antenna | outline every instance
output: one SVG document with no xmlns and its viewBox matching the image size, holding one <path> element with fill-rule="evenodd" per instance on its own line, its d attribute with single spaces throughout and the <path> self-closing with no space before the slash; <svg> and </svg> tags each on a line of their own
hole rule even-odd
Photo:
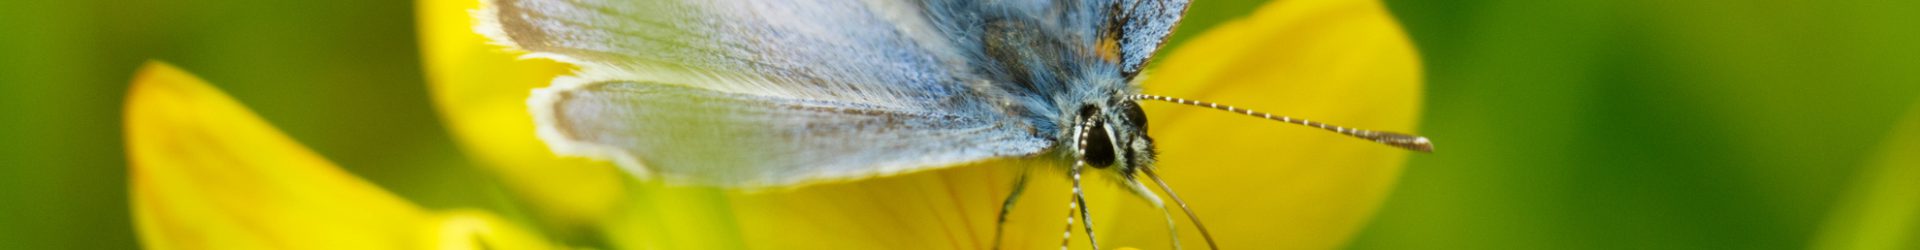
<svg viewBox="0 0 1920 250">
<path fill-rule="evenodd" d="M 1414 135 L 1349 128 L 1331 125 L 1324 123 L 1278 115 L 1209 102 L 1191 100 L 1162 96 L 1142 94 L 1136 94 L 1129 98 L 1135 100 L 1148 99 L 1200 107 L 1204 107 L 1261 118 L 1309 127 L 1313 127 L 1349 136 L 1409 150 L 1428 153 L 1433 151 L 1432 144 L 1427 138 Z"/>
</svg>

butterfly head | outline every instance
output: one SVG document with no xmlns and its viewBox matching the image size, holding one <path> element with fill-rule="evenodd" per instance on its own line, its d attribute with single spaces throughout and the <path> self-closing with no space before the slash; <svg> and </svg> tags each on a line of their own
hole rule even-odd
<svg viewBox="0 0 1920 250">
<path fill-rule="evenodd" d="M 1147 134 L 1148 125 L 1147 118 L 1138 101 L 1130 98 L 1117 98 L 1113 100 L 1086 104 L 1080 108 L 1077 120 L 1083 131 L 1078 142 L 1079 159 L 1088 166 L 1096 169 L 1111 170 L 1123 176 L 1129 176 L 1139 170 L 1151 167 L 1154 163 L 1156 154 L 1154 142 Z"/>
</svg>

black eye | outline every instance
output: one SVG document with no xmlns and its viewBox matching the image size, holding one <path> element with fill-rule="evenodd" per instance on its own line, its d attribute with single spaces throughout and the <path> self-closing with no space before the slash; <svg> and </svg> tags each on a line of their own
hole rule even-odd
<svg viewBox="0 0 1920 250">
<path fill-rule="evenodd" d="M 1136 102 L 1130 101 L 1120 103 L 1120 110 L 1127 120 L 1126 122 L 1141 131 L 1147 131 L 1147 117 L 1143 110 Z"/>
<path fill-rule="evenodd" d="M 1115 161 L 1112 142 L 1106 129 L 1104 122 L 1095 122 L 1093 126 L 1087 131 L 1087 135 L 1083 158 L 1086 163 L 1097 168 L 1104 168 L 1112 165 Z"/>
</svg>

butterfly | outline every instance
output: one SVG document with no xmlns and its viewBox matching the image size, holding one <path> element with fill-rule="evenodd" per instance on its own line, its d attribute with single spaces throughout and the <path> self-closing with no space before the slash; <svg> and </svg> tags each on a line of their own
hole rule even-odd
<svg viewBox="0 0 1920 250">
<path fill-rule="evenodd" d="M 1069 210 L 1077 209 L 1089 242 L 1095 242 L 1081 187 L 1082 173 L 1103 173 L 1117 177 L 1132 194 L 1166 209 L 1140 177 L 1151 180 L 1183 209 L 1212 247 L 1217 247 L 1195 214 L 1154 171 L 1156 153 L 1141 103 L 1155 101 L 1209 108 L 1326 130 L 1409 150 L 1431 152 L 1427 138 L 1405 134 L 1347 128 L 1213 103 L 1140 93 L 1140 78 L 1153 56 L 1180 23 L 1189 0 L 484 0 L 474 29 L 499 45 L 526 53 L 525 57 L 550 59 L 575 65 L 578 71 L 534 92 L 528 103 L 540 136 L 556 154 L 611 160 L 639 178 L 674 184 L 760 189 L 864 179 L 951 167 L 973 162 L 1014 158 L 1056 161 L 1074 185 Z M 998 222 L 1005 224 L 1008 210 L 1021 195 L 1029 177 L 1022 174 L 1002 204 Z"/>
</svg>

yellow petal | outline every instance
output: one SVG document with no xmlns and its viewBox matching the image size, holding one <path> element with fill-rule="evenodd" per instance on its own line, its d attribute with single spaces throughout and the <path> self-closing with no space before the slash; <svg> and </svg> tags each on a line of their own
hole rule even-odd
<svg viewBox="0 0 1920 250">
<path fill-rule="evenodd" d="M 458 246 L 479 240 L 498 245 L 540 246 L 545 241 L 495 220 L 473 221 L 488 217 L 475 211 L 433 216 L 410 203 L 348 173 L 289 138 L 222 93 L 189 74 L 162 63 L 148 63 L 136 76 L 126 104 L 126 131 L 134 218 L 144 246 L 151 249 L 413 249 L 446 246 Z M 449 239 L 450 232 L 466 233 L 456 239 Z"/>
<path fill-rule="evenodd" d="M 580 159 L 557 158 L 537 139 L 533 121 L 525 104 L 531 89 L 547 85 L 555 77 L 567 72 L 569 68 L 562 64 L 541 60 L 518 60 L 499 46 L 487 44 L 485 38 L 473 32 L 469 11 L 478 7 L 480 0 L 422 0 L 417 5 L 426 72 L 434 99 L 444 120 L 467 154 L 492 171 L 541 216 L 568 228 L 583 226 L 609 213 L 623 197 L 621 182 L 625 175 L 611 165 Z"/>
<path fill-rule="evenodd" d="M 1878 157 L 1856 177 L 1855 186 L 1845 193 L 1814 240 L 1814 249 L 1913 249 L 1920 246 L 1920 180 L 1920 155 L 1920 135 L 1920 105 L 1916 105 L 1887 141 Z"/>
<path fill-rule="evenodd" d="M 1341 246 L 1368 220 L 1397 177 L 1406 151 L 1322 131 L 1201 108 L 1158 103 L 1144 105 L 1149 113 L 1151 133 L 1160 147 L 1160 169 L 1167 182 L 1199 213 L 1224 249 L 1327 249 Z M 1370 0 L 1292 0 L 1271 2 L 1247 18 L 1218 26 L 1184 44 L 1156 63 L 1144 84 L 1145 93 L 1211 101 L 1340 125 L 1387 131 L 1412 132 L 1416 125 L 1421 95 L 1421 70 L 1415 50 L 1381 3 Z M 1122 229 L 1109 238 L 1120 245 L 1156 246 L 1165 233 Z M 1151 222 L 1162 216 L 1155 210 L 1127 205 L 1118 217 Z M 1187 248 L 1201 247 L 1198 234 L 1191 225 L 1182 225 Z"/>
<path fill-rule="evenodd" d="M 412 228 L 425 215 L 412 205 L 342 171 L 290 139 L 217 90 L 191 75 L 164 64 L 150 63 L 136 77 L 125 109 L 134 210 L 143 241 L 149 248 L 208 249 L 391 249 L 409 245 Z"/>
</svg>

